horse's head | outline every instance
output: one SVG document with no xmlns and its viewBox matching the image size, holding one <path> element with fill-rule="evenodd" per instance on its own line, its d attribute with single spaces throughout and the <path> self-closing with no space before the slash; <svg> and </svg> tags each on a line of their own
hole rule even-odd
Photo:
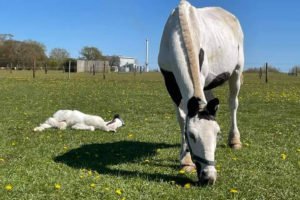
<svg viewBox="0 0 300 200">
<path fill-rule="evenodd" d="M 189 148 L 193 161 L 196 165 L 197 169 L 197 173 L 200 183 L 205 184 L 214 184 L 217 177 L 217 173 L 215 167 L 215 154 L 217 139 L 217 135 L 220 130 L 219 126 L 215 119 L 215 118 L 219 103 L 219 99 L 214 99 L 210 101 L 206 105 L 201 108 L 201 99 L 194 97 L 189 100 L 188 105 L 188 115 L 186 123 L 186 129 L 185 134 Z"/>
</svg>

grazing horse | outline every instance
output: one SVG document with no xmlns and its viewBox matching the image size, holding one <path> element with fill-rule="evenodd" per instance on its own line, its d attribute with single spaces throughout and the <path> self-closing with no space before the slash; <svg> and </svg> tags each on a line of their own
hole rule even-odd
<svg viewBox="0 0 300 200">
<path fill-rule="evenodd" d="M 218 133 L 221 129 L 215 119 L 219 103 L 219 100 L 213 97 L 211 90 L 228 80 L 230 92 L 229 95 L 229 105 L 231 113 L 231 126 L 228 139 L 228 145 L 234 149 L 241 149 L 240 134 L 237 125 L 238 94 L 240 89 L 242 72 L 244 64 L 243 39 L 243 33 L 241 27 L 237 18 L 230 13 L 220 8 L 212 7 L 197 9 L 185 0 L 181 0 L 177 8 L 173 10 L 166 23 L 161 41 L 158 60 L 161 71 L 164 78 L 166 87 L 176 107 L 178 121 L 181 129 L 182 139 L 180 157 L 180 163 L 184 170 L 189 171 L 196 168 L 199 182 L 205 184 L 214 184 L 216 180 L 217 174 L 215 167 L 215 153 Z"/>
</svg>

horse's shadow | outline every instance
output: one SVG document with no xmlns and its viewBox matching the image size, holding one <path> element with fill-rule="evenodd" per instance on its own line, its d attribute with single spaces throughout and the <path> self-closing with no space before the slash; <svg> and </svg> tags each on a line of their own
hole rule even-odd
<svg viewBox="0 0 300 200">
<path fill-rule="evenodd" d="M 116 165 L 125 164 L 138 164 L 142 161 L 156 155 L 158 149 L 171 148 L 179 146 L 162 143 L 150 143 L 135 141 L 119 141 L 117 142 L 96 144 L 92 144 L 84 145 L 76 149 L 71 150 L 65 153 L 54 158 L 55 163 L 56 162 L 65 164 L 73 168 L 83 169 L 87 169 L 91 170 L 96 171 L 101 174 L 107 174 L 116 176 L 137 177 L 142 177 L 148 180 L 161 182 L 161 180 L 166 181 L 175 181 L 178 185 L 183 185 L 188 182 L 192 182 L 193 181 L 184 176 L 172 175 L 160 173 L 148 173 L 143 171 L 139 171 L 119 169 L 114 169 Z M 159 166 L 160 164 L 149 162 L 148 165 Z M 161 166 L 166 167 L 175 167 L 175 165 L 167 165 L 161 164 Z"/>
</svg>

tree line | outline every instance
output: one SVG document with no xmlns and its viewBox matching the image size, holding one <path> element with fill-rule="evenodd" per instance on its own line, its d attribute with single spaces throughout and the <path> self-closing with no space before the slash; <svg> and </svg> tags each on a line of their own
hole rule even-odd
<svg viewBox="0 0 300 200">
<path fill-rule="evenodd" d="M 245 72 L 253 73 L 257 73 L 261 72 L 265 73 L 266 69 L 266 67 L 264 66 L 262 67 L 251 67 L 246 69 Z M 271 65 L 268 65 L 268 72 L 272 72 L 279 73 L 280 71 L 279 69 Z"/>
<path fill-rule="evenodd" d="M 47 50 L 45 45 L 39 42 L 32 40 L 28 40 L 22 41 L 14 40 L 12 34 L 0 34 L 0 67 L 19 69 L 32 69 L 34 61 L 37 68 L 42 68 L 46 67 L 49 69 L 57 70 L 61 70 L 64 66 L 67 61 L 76 59 L 70 57 L 70 53 L 66 49 L 62 48 L 53 48 L 50 52 L 48 57 L 46 53 Z M 104 56 L 101 51 L 97 48 L 92 46 L 86 46 L 81 49 L 79 59 L 90 60 L 102 60 L 109 61 L 110 66 L 118 65 L 118 56 Z"/>
</svg>

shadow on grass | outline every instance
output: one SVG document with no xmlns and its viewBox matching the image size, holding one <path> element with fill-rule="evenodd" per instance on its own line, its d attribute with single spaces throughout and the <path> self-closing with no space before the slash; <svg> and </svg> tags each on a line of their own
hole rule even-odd
<svg viewBox="0 0 300 200">
<path fill-rule="evenodd" d="M 113 169 L 113 167 L 122 164 L 140 164 L 146 159 L 156 154 L 157 149 L 161 149 L 168 148 L 178 147 L 178 145 L 173 145 L 162 143 L 150 143 L 134 141 L 121 141 L 117 142 L 98 144 L 92 144 L 84 145 L 76 149 L 71 150 L 62 155 L 55 157 L 54 160 L 55 162 L 62 163 L 74 168 L 83 169 L 88 169 L 96 171 L 102 174 L 107 174 L 117 176 L 123 176 L 135 178 L 137 177 L 142 178 L 149 180 L 161 182 L 162 180 L 167 182 L 171 181 L 175 181 L 178 185 L 183 185 L 188 182 L 192 182 L 189 178 L 177 175 L 176 176 L 160 173 L 149 173 L 142 171 L 129 171 L 121 169 Z M 146 164 L 150 166 L 158 166 L 175 168 L 175 165 L 162 164 L 152 163 L 150 162 Z"/>
</svg>

